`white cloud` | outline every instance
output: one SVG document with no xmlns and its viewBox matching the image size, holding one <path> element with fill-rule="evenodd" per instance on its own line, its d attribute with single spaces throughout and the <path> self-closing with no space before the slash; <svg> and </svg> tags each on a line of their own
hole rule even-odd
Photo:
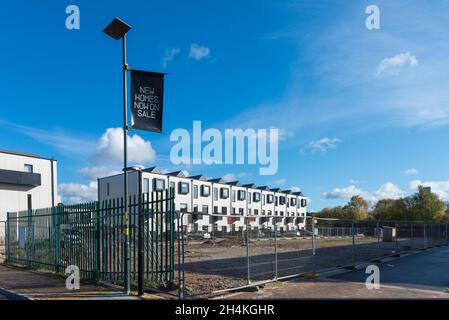
<svg viewBox="0 0 449 320">
<path fill-rule="evenodd" d="M 342 142 L 340 139 L 336 138 L 331 138 L 325 137 L 318 140 L 310 141 L 306 147 L 302 149 L 302 152 L 306 151 L 304 150 L 309 150 L 313 153 L 317 152 L 326 153 L 329 149 L 333 149 L 337 147 L 338 143 Z"/>
<path fill-rule="evenodd" d="M 93 201 L 97 199 L 97 182 L 90 182 L 89 184 L 71 183 L 63 183 L 59 185 L 58 190 L 62 196 L 63 202 L 68 204 L 88 202 Z"/>
<path fill-rule="evenodd" d="M 178 48 L 172 48 L 170 49 L 166 49 L 164 57 L 162 59 L 162 64 L 163 68 L 167 68 L 168 64 L 168 63 L 172 62 L 175 56 L 176 55 L 180 53 L 180 49 Z"/>
<path fill-rule="evenodd" d="M 96 151 L 92 158 L 92 161 L 97 164 L 114 163 L 119 163 L 123 161 L 123 130 L 120 128 L 108 128 L 104 134 L 100 138 L 97 145 Z M 154 162 L 156 158 L 156 153 L 149 141 L 146 141 L 138 135 L 130 135 L 127 140 L 128 158 L 128 163 L 147 164 L 155 163 Z"/>
<path fill-rule="evenodd" d="M 289 189 L 293 192 L 300 192 L 301 190 L 299 187 L 295 186 L 294 186 Z"/>
<path fill-rule="evenodd" d="M 241 173 L 235 174 L 231 173 L 227 173 L 221 178 L 226 182 L 236 181 L 240 178 L 248 176 L 248 174 L 246 173 Z"/>
<path fill-rule="evenodd" d="M 401 197 L 405 194 L 399 187 L 390 182 L 388 182 L 379 187 L 377 191 L 371 193 L 361 189 L 353 185 L 343 188 L 336 188 L 329 192 L 325 192 L 322 194 L 322 198 L 327 200 L 330 199 L 336 199 L 349 200 L 352 196 L 357 195 L 361 196 L 368 201 L 372 202 L 376 202 L 382 199 L 397 199 Z"/>
<path fill-rule="evenodd" d="M 121 173 L 122 171 L 115 168 L 106 167 L 102 166 L 97 166 L 99 167 L 93 166 L 95 167 L 84 167 L 79 170 L 79 173 L 86 179 L 90 181 L 93 181 L 99 178 L 113 175 Z"/>
<path fill-rule="evenodd" d="M 415 180 L 410 182 L 408 186 L 410 190 L 416 191 L 419 185 L 420 186 L 431 187 L 432 192 L 436 194 L 440 197 L 440 199 L 447 201 L 449 200 L 449 181 L 428 181 L 424 182 L 420 180 Z"/>
<path fill-rule="evenodd" d="M 414 168 L 412 168 L 405 170 L 403 173 L 406 175 L 416 175 L 420 172 L 418 170 Z"/>
<path fill-rule="evenodd" d="M 386 73 L 389 74 L 398 74 L 402 67 L 406 66 L 413 67 L 418 65 L 418 61 L 416 57 L 410 54 L 410 51 L 405 53 L 401 53 L 396 55 L 392 57 L 383 59 L 377 68 L 377 73 L 378 75 Z"/>
<path fill-rule="evenodd" d="M 210 54 L 210 50 L 208 47 L 197 45 L 199 44 L 193 43 L 190 47 L 189 59 L 190 58 L 192 58 L 199 61 L 200 60 L 209 56 Z"/>
</svg>

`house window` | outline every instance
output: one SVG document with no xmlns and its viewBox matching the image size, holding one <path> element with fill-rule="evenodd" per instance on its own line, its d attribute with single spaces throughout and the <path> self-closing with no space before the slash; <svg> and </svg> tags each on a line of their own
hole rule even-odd
<svg viewBox="0 0 449 320">
<path fill-rule="evenodd" d="M 273 195 L 267 195 L 267 203 L 269 204 L 273 203 Z"/>
<path fill-rule="evenodd" d="M 232 214 L 236 214 L 236 209 L 234 206 L 232 209 Z"/>
<path fill-rule="evenodd" d="M 302 207 L 306 207 L 307 205 L 307 200 L 306 199 L 302 199 L 301 201 L 301 205 Z"/>
<path fill-rule="evenodd" d="M 265 215 L 265 210 L 262 210 L 262 215 Z"/>
<path fill-rule="evenodd" d="M 251 204 L 252 197 L 250 196 L 253 194 L 249 193 L 248 194 L 248 203 Z"/>
<path fill-rule="evenodd" d="M 260 202 L 260 193 L 253 193 L 253 201 L 256 202 Z"/>
<path fill-rule="evenodd" d="M 218 213 L 218 206 L 214 206 L 214 207 L 213 211 L 214 209 L 213 213 L 216 214 Z"/>
<path fill-rule="evenodd" d="M 239 215 L 244 215 L 244 209 L 243 208 L 239 208 Z"/>
<path fill-rule="evenodd" d="M 197 199 L 198 199 L 198 186 L 196 185 L 195 184 L 193 188 L 194 198 Z"/>
<path fill-rule="evenodd" d="M 275 206 L 279 205 L 278 204 L 278 198 L 276 195 L 275 200 Z"/>
<path fill-rule="evenodd" d="M 254 215 L 258 215 L 259 214 L 259 210 L 258 209 L 254 209 Z"/>
<path fill-rule="evenodd" d="M 207 215 L 208 211 L 208 205 L 203 205 L 202 208 L 202 213 L 206 213 Z"/>
<path fill-rule="evenodd" d="M 229 198 L 229 189 L 227 188 L 220 188 L 220 195 L 221 199 L 225 199 Z"/>
<path fill-rule="evenodd" d="M 145 193 L 149 193 L 149 185 L 150 183 L 148 178 L 144 178 L 143 181 L 142 192 Z M 108 196 L 109 194 L 109 182 L 108 184 Z"/>
<path fill-rule="evenodd" d="M 232 190 L 232 202 L 235 202 L 236 200 L 236 191 L 234 190 Z"/>
<path fill-rule="evenodd" d="M 193 211 L 196 212 L 198 212 L 198 206 L 196 205 L 194 205 Z"/>
<path fill-rule="evenodd" d="M 262 204 L 265 205 L 266 203 L 266 197 L 264 194 L 262 197 Z"/>
<path fill-rule="evenodd" d="M 214 200 L 218 200 L 218 188 L 214 188 Z"/>
<path fill-rule="evenodd" d="M 251 215 L 251 209 L 248 209 L 248 215 Z"/>
<path fill-rule="evenodd" d="M 201 188 L 201 195 L 202 197 L 206 197 L 210 196 L 210 187 L 205 185 L 202 185 Z"/>
<path fill-rule="evenodd" d="M 241 200 L 245 200 L 246 196 L 246 192 L 243 190 L 239 190 L 238 193 L 238 200 L 243 201 Z"/>
<path fill-rule="evenodd" d="M 188 208 L 188 205 L 185 203 L 180 203 L 180 211 L 183 212 L 187 212 Z"/>
<path fill-rule="evenodd" d="M 285 205 L 286 199 L 284 196 L 280 196 L 279 199 L 279 205 Z"/>
<path fill-rule="evenodd" d="M 296 198 L 291 198 L 290 201 L 291 206 L 296 206 L 297 200 Z"/>
<path fill-rule="evenodd" d="M 179 182 L 178 185 L 178 193 L 184 195 L 188 194 L 189 192 L 189 183 L 183 182 Z"/>
<path fill-rule="evenodd" d="M 33 173 L 33 165 L 29 164 L 24 164 L 24 171 L 26 172 Z"/>
<path fill-rule="evenodd" d="M 222 214 L 226 215 L 227 213 L 227 207 L 221 207 Z"/>
<path fill-rule="evenodd" d="M 165 181 L 164 179 L 160 179 L 154 178 L 153 181 L 153 185 L 154 183 L 153 189 L 157 191 L 160 191 L 165 189 Z"/>
</svg>

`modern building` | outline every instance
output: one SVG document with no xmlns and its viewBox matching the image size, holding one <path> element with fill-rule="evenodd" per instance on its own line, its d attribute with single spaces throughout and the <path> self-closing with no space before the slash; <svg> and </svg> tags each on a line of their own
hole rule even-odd
<svg viewBox="0 0 449 320">
<path fill-rule="evenodd" d="M 259 187 L 253 184 L 242 184 L 238 181 L 226 182 L 222 178 L 210 179 L 202 175 L 186 176 L 183 170 L 165 174 L 155 167 L 142 170 L 141 180 L 143 193 L 164 190 L 169 187 L 175 188 L 175 210 L 185 213 L 183 223 L 189 231 L 221 231 L 225 232 L 243 230 L 247 223 L 254 229 L 268 228 L 275 225 L 279 231 L 295 230 L 304 228 L 307 209 L 307 200 L 301 192 L 293 192 L 289 190 L 271 189 L 267 186 Z M 123 197 L 123 173 L 98 179 L 98 197 L 100 202 Z M 137 171 L 128 171 L 129 196 L 137 195 L 139 188 L 139 175 Z"/>
<path fill-rule="evenodd" d="M 0 221 L 6 220 L 7 212 L 15 212 L 30 209 L 36 209 L 45 208 L 57 205 L 60 200 L 57 193 L 57 160 L 46 158 L 33 154 L 0 150 Z M 5 230 L 0 230 L 1 234 Z"/>
</svg>

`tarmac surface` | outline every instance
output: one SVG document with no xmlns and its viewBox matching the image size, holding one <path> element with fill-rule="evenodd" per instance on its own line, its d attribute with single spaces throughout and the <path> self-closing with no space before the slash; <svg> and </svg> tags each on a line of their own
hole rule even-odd
<svg viewBox="0 0 449 320">
<path fill-rule="evenodd" d="M 385 285 L 419 289 L 430 290 L 441 292 L 448 292 L 449 286 L 449 247 L 445 246 L 405 257 L 392 261 L 384 263 L 379 265 L 380 275 L 380 285 Z M 359 270 L 357 271 L 338 275 L 331 277 L 334 279 L 349 281 L 349 282 L 364 283 L 368 275 L 365 272 L 365 270 Z"/>
</svg>

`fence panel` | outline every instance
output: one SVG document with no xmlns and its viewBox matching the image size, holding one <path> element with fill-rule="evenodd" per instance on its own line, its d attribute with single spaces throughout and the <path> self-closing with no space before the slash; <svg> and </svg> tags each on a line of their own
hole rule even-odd
<svg viewBox="0 0 449 320">
<path fill-rule="evenodd" d="M 6 221 L 0 221 L 0 263 L 3 263 L 6 257 Z"/>
<path fill-rule="evenodd" d="M 6 225 L 6 258 L 8 263 L 52 271 L 63 275 L 67 267 L 73 265 L 78 266 L 81 280 L 104 281 L 121 284 L 124 280 L 124 200 L 120 198 L 99 203 L 95 202 L 76 205 L 59 206 L 52 208 L 9 213 Z M 173 288 L 175 281 L 175 246 L 177 242 L 176 227 L 180 224 L 173 210 L 174 190 L 170 189 L 136 197 L 129 197 L 129 244 L 131 284 L 136 286 L 138 277 L 139 245 L 139 219 L 142 214 L 143 226 L 142 251 L 144 283 L 145 287 Z"/>
</svg>

